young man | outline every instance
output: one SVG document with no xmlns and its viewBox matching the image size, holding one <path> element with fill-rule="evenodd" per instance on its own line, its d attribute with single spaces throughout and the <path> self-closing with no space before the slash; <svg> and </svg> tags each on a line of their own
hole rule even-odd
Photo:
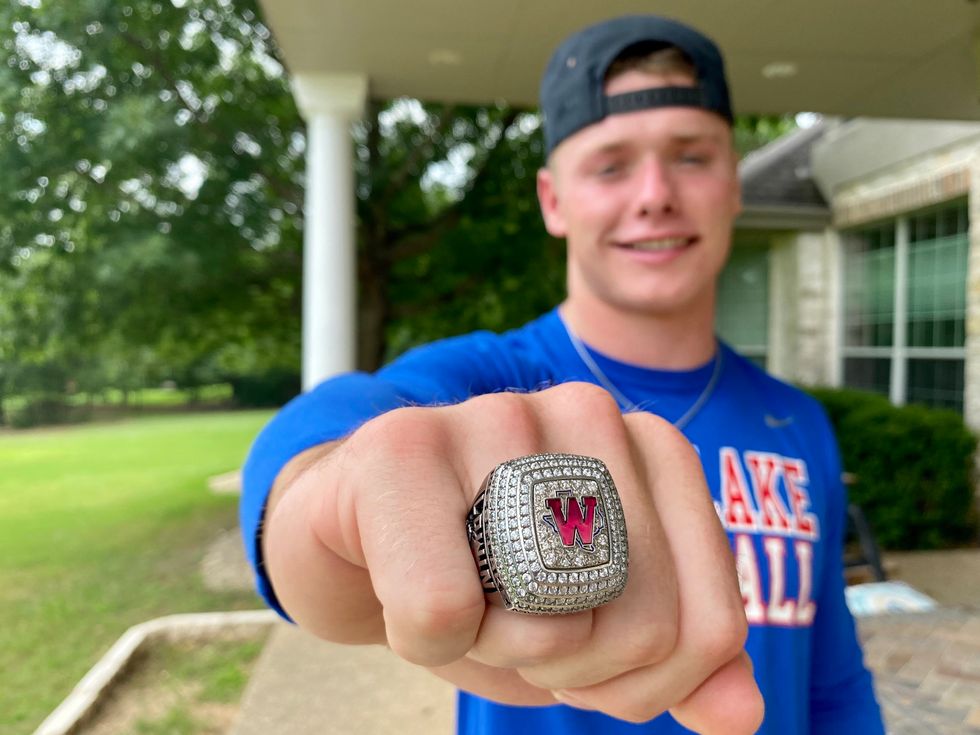
<svg viewBox="0 0 980 735">
<path fill-rule="evenodd" d="M 829 424 L 816 402 L 761 372 L 714 338 L 715 290 L 740 205 L 731 109 L 721 56 L 712 42 L 689 27 L 658 17 L 636 16 L 599 23 L 569 38 L 555 53 L 543 77 L 541 99 L 549 158 L 537 187 L 546 228 L 568 243 L 568 297 L 560 307 L 512 333 L 461 336 L 414 350 L 374 375 L 354 373 L 328 381 L 287 406 L 257 440 L 246 467 L 241 523 L 262 591 L 269 603 L 315 634 L 337 642 L 387 644 L 398 654 L 459 685 L 460 733 L 683 733 L 882 733 L 881 718 L 844 601 L 840 553 L 845 506 L 839 462 Z M 629 580 L 622 595 L 602 607 L 560 616 L 525 615 L 486 602 L 463 523 L 483 478 L 501 462 L 547 451 L 601 457 L 618 486 L 629 537 Z"/>
</svg>

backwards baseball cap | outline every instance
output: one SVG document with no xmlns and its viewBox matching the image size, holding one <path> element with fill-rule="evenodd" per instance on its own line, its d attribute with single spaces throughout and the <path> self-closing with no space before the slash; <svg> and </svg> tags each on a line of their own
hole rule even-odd
<svg viewBox="0 0 980 735">
<path fill-rule="evenodd" d="M 540 87 L 540 106 L 543 116 L 547 155 L 551 153 L 558 144 L 581 129 L 600 121 L 609 115 L 665 106 L 698 107 L 717 113 L 732 125 L 733 116 L 722 56 L 714 42 L 696 30 L 677 21 L 653 15 L 636 15 L 607 20 L 585 28 L 564 41 L 553 54 L 545 70 Z M 697 85 L 692 87 L 659 87 L 609 96 L 604 92 L 605 77 L 610 65 L 626 50 L 639 44 L 677 48 L 689 58 L 697 72 Z"/>
</svg>

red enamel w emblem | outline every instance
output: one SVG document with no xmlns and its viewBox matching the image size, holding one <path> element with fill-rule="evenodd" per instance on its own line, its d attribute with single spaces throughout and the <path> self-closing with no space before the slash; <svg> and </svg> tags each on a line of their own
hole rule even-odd
<svg viewBox="0 0 980 735">
<path fill-rule="evenodd" d="M 573 497 L 559 498 L 548 498 L 546 502 L 551 512 L 554 527 L 559 534 L 563 545 L 569 547 L 574 546 L 577 533 L 581 545 L 589 547 L 593 542 L 597 501 L 596 496 L 585 496 L 581 499 L 585 507 L 584 513 L 577 499 Z"/>
</svg>

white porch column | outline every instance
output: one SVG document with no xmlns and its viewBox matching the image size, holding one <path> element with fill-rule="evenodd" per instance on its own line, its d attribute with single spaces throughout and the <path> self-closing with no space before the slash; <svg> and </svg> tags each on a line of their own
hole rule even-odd
<svg viewBox="0 0 980 735">
<path fill-rule="evenodd" d="M 362 75 L 300 74 L 294 75 L 292 80 L 294 95 L 307 125 L 306 178 L 304 225 L 302 362 L 302 387 L 307 391 L 328 376 L 354 369 L 356 357 L 356 254 L 354 177 L 349 129 L 351 122 L 362 115 L 367 93 L 367 79 Z"/>
</svg>

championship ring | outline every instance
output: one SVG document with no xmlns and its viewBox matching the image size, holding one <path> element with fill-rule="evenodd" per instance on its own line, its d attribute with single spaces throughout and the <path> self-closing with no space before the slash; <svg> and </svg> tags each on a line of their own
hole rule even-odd
<svg viewBox="0 0 980 735">
<path fill-rule="evenodd" d="M 486 478 L 467 517 L 467 531 L 486 595 L 513 611 L 536 614 L 563 614 L 594 608 L 618 597 L 625 587 L 628 573 L 628 545 L 622 505 L 612 479 L 602 460 L 570 454 L 539 454 L 514 459 L 498 465 Z"/>
</svg>

